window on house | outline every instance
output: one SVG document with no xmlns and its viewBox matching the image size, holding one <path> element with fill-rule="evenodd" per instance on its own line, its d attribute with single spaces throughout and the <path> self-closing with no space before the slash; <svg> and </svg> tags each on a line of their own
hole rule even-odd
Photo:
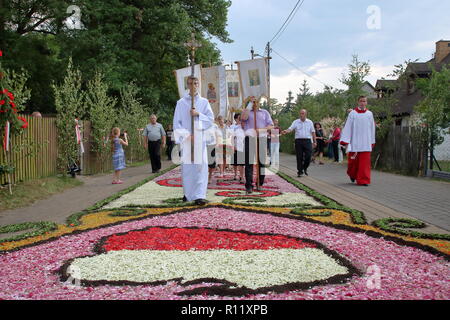
<svg viewBox="0 0 450 320">
<path fill-rule="evenodd" d="M 402 119 L 401 118 L 396 120 L 395 121 L 395 125 L 397 126 L 401 126 L 402 124 Z"/>
</svg>

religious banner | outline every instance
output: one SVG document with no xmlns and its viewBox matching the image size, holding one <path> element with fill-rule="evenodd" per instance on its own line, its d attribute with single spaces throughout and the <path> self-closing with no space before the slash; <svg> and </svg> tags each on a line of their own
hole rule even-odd
<svg viewBox="0 0 450 320">
<path fill-rule="evenodd" d="M 216 66 L 214 67 L 206 68 L 202 68 L 202 85 L 201 96 L 208 99 L 214 114 L 215 119 L 219 114 L 226 118 L 227 117 L 228 107 L 227 90 L 226 75 L 225 66 Z"/>
<path fill-rule="evenodd" d="M 242 97 L 244 100 L 250 96 L 254 96 L 258 98 L 265 97 L 269 97 L 269 92 L 267 68 L 267 58 L 262 58 L 260 59 L 254 59 L 245 61 L 241 61 L 237 62 L 239 69 L 239 75 L 242 92 Z"/>
<path fill-rule="evenodd" d="M 185 67 L 187 68 L 180 69 L 175 71 L 175 74 L 177 82 L 178 89 L 180 97 L 181 98 L 188 94 L 189 94 L 189 89 L 187 83 L 187 79 L 191 76 L 192 72 L 192 68 L 190 67 Z M 194 74 L 199 80 L 200 85 L 199 92 L 201 92 L 202 82 L 201 76 L 202 74 L 201 69 L 201 65 L 195 65 L 194 70 Z"/>
<path fill-rule="evenodd" d="M 226 73 L 227 82 L 228 100 L 229 113 L 238 113 L 242 111 L 241 109 L 242 99 L 240 87 L 239 74 L 238 70 L 227 70 Z"/>
</svg>

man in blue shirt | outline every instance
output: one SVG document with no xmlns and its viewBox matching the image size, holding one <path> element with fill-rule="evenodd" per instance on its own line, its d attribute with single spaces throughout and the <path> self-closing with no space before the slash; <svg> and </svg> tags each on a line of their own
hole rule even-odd
<svg viewBox="0 0 450 320">
<path fill-rule="evenodd" d="M 152 168 L 152 173 L 158 173 L 161 168 L 161 147 L 164 148 L 166 144 L 166 134 L 164 130 L 162 125 L 156 122 L 157 118 L 155 114 L 152 114 L 150 118 L 150 124 L 147 125 L 143 132 L 143 136 L 146 137 L 146 141 L 144 143 L 144 147 L 148 150 Z M 162 145 L 160 144 L 162 140 Z"/>
</svg>

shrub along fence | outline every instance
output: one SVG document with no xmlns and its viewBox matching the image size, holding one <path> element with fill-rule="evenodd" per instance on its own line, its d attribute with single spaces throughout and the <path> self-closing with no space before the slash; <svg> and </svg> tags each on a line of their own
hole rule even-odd
<svg viewBox="0 0 450 320">
<path fill-rule="evenodd" d="M 11 183 L 15 183 L 52 176 L 57 174 L 57 139 L 56 118 L 52 117 L 48 117 L 38 118 L 24 115 L 29 124 L 28 128 L 20 135 L 16 136 L 11 139 L 11 151 L 7 153 L 7 159 L 5 159 L 4 152 L 0 152 L 0 164 L 12 163 L 15 169 L 11 176 Z M 80 159 L 76 159 L 82 168 L 81 174 L 90 175 L 113 170 L 112 165 L 111 154 L 109 154 L 104 163 L 100 163 L 95 153 L 91 151 L 91 146 L 92 142 L 90 134 L 91 127 L 89 121 L 83 121 L 82 124 L 84 130 L 83 134 L 84 146 L 85 151 Z M 127 162 L 135 162 L 147 160 L 148 156 L 144 149 L 125 147 L 125 151 Z M 0 185 L 4 185 L 9 182 L 5 173 L 0 176 Z"/>
</svg>

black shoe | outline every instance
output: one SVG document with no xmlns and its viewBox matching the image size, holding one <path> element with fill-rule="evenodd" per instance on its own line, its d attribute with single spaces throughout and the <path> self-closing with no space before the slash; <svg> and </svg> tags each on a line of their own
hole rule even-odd
<svg viewBox="0 0 450 320">
<path fill-rule="evenodd" d="M 368 187 L 368 184 L 364 184 L 360 185 L 363 186 Z"/>
<path fill-rule="evenodd" d="M 248 195 L 253 193 L 253 192 L 252 188 L 246 188 L 246 194 Z"/>
<path fill-rule="evenodd" d="M 307 177 L 308 175 L 308 174 L 306 170 L 305 169 L 304 173 Z"/>
<path fill-rule="evenodd" d="M 350 178 L 350 179 L 353 184 L 356 180 L 352 178 Z"/>
<path fill-rule="evenodd" d="M 303 175 L 303 173 L 297 173 L 297 177 L 302 177 Z"/>
<path fill-rule="evenodd" d="M 208 202 L 204 199 L 197 199 L 196 201 L 195 199 L 195 204 L 201 206 L 208 204 L 206 203 Z"/>
<path fill-rule="evenodd" d="M 187 202 L 187 200 L 186 196 L 183 196 L 183 197 L 182 201 L 185 202 Z"/>
</svg>

